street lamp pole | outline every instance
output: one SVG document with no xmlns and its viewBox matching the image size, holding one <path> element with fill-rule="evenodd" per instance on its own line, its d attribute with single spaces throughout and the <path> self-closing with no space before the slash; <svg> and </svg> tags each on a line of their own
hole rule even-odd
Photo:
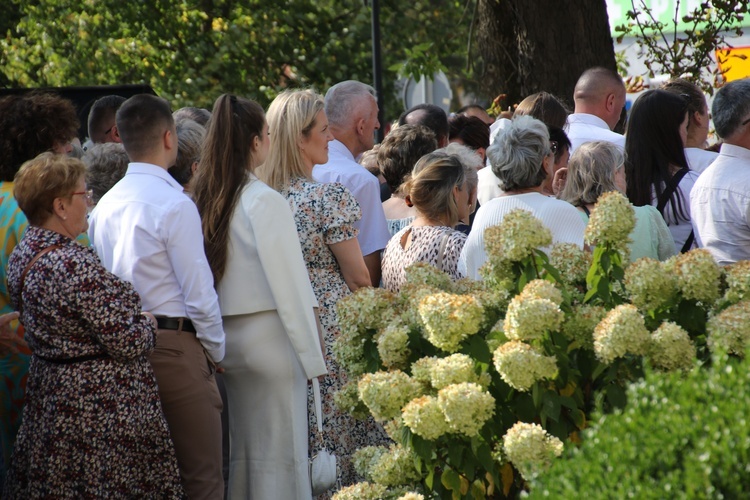
<svg viewBox="0 0 750 500">
<path fill-rule="evenodd" d="M 385 128 L 384 117 L 384 100 L 382 80 L 381 47 L 380 20 L 380 13 L 379 0 L 370 0 L 372 11 L 372 43 L 373 65 L 373 77 L 374 87 L 377 94 L 378 112 L 378 119 L 381 127 L 376 132 L 376 142 L 379 143 L 383 141 Z"/>
</svg>

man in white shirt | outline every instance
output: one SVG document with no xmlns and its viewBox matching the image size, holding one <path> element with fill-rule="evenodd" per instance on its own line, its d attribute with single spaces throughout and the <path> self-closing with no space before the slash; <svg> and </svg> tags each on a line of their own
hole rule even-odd
<svg viewBox="0 0 750 500">
<path fill-rule="evenodd" d="M 618 122 L 626 100 L 626 89 L 620 76 L 614 71 L 601 67 L 594 67 L 585 71 L 578 80 L 574 92 L 575 112 L 568 116 L 568 128 L 567 133 L 572 145 L 570 152 L 572 155 L 581 143 L 594 141 L 609 141 L 624 149 L 625 141 L 624 136 L 612 131 Z"/>
<path fill-rule="evenodd" d="M 724 141 L 717 159 L 699 176 L 690 194 L 690 204 L 692 223 L 699 246 L 708 249 L 719 264 L 724 265 L 750 259 L 750 78 L 729 82 L 718 91 L 714 98 L 712 112 L 716 132 Z"/>
<path fill-rule="evenodd" d="M 337 84 L 330 88 L 325 97 L 325 110 L 334 140 L 329 143 L 329 158 L 326 164 L 314 166 L 313 176 L 316 181 L 324 183 L 338 182 L 346 187 L 359 203 L 363 218 L 353 225 L 359 230 L 357 239 L 370 275 L 372 286 L 379 286 L 381 271 L 381 252 L 391 238 L 380 199 L 380 187 L 378 179 L 355 161 L 358 156 L 372 148 L 374 144 L 374 131 L 379 129 L 378 109 L 374 88 L 356 81 L 349 80 Z"/>
<path fill-rule="evenodd" d="M 128 99 L 117 112 L 116 121 L 126 151 L 131 160 L 124 178 L 102 197 L 90 217 L 89 236 L 104 266 L 119 277 L 132 283 L 143 300 L 143 309 L 154 314 L 158 321 L 157 345 L 150 359 L 157 380 L 164 413 L 174 442 L 184 487 L 189 498 L 223 499 L 221 412 L 222 404 L 214 374 L 225 353 L 225 336 L 211 272 L 205 256 L 200 220 L 197 208 L 166 170 L 176 161 L 177 149 L 176 129 L 168 102 L 155 96 L 142 94 Z"/>
</svg>

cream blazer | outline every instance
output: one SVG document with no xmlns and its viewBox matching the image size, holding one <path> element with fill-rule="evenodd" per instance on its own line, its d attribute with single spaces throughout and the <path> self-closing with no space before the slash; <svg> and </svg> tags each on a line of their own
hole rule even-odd
<svg viewBox="0 0 750 500">
<path fill-rule="evenodd" d="M 217 288 L 222 316 L 243 315 L 272 310 L 276 310 L 283 324 L 307 378 L 311 379 L 328 373 L 322 353 L 314 310 L 318 305 L 303 258 L 295 222 L 287 200 L 250 173 L 250 179 L 241 193 L 230 223 L 227 266 L 223 277 Z"/>
</svg>

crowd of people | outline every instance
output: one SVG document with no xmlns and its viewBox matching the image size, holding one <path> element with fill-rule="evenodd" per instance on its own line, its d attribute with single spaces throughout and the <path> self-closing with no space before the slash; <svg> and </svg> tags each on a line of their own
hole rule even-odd
<svg viewBox="0 0 750 500">
<path fill-rule="evenodd" d="M 380 126 L 374 88 L 354 80 L 337 83 L 323 97 L 312 90 L 283 90 L 266 110 L 252 100 L 229 94 L 218 96 L 211 110 L 187 107 L 173 113 L 167 101 L 152 95 L 102 97 L 91 107 L 85 153 L 72 145 L 79 124 L 72 103 L 52 94 L 33 93 L 0 99 L 0 216 L 4 244 L 0 253 L 0 427 L 3 498 L 193 498 L 312 499 L 309 459 L 325 449 L 337 456 L 337 483 L 318 499 L 358 480 L 351 456 L 358 448 L 390 442 L 382 426 L 371 418 L 359 421 L 334 405 L 334 397 L 349 381 L 331 349 L 341 330 L 336 303 L 365 286 L 400 291 L 408 265 L 428 262 L 453 278 L 482 279 L 485 228 L 499 224 L 512 209 L 527 209 L 552 231 L 553 241 L 583 246 L 588 217 L 602 194 L 619 190 L 636 210 L 628 258 L 664 259 L 703 246 L 723 265 L 750 258 L 750 173 L 750 106 L 750 80 L 733 81 L 717 91 L 712 110 L 721 153 L 706 150 L 710 116 L 704 95 L 694 84 L 677 78 L 638 97 L 624 123 L 625 85 L 611 69 L 591 68 L 582 74 L 575 88 L 572 114 L 559 98 L 543 91 L 523 99 L 512 118 L 491 118 L 481 106 L 470 105 L 450 115 L 437 105 L 421 104 L 403 112 L 379 146 L 373 135 Z M 320 422 L 314 412 L 315 400 L 321 401 Z"/>
</svg>

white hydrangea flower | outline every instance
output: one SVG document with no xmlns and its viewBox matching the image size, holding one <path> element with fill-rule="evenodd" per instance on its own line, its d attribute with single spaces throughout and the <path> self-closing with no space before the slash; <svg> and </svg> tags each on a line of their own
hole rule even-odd
<svg viewBox="0 0 750 500">
<path fill-rule="evenodd" d="M 611 191 L 600 196 L 590 216 L 584 235 L 587 243 L 594 245 L 599 245 L 607 243 L 618 249 L 625 249 L 630 241 L 629 236 L 635 226 L 635 215 L 633 207 L 626 197 L 617 191 Z"/>
<path fill-rule="evenodd" d="M 389 450 L 381 454 L 371 466 L 370 471 L 374 482 L 381 485 L 388 486 L 396 486 L 407 483 L 411 483 L 419 480 L 422 476 L 415 466 L 415 460 L 416 456 L 410 448 L 405 448 L 398 444 L 390 445 Z"/>
<path fill-rule="evenodd" d="M 438 390 L 452 384 L 464 382 L 478 382 L 479 378 L 474 369 L 474 361 L 470 356 L 463 354 L 454 354 L 447 357 L 437 359 L 432 363 L 430 372 L 431 376 L 431 385 Z"/>
<path fill-rule="evenodd" d="M 422 396 L 411 401 L 403 408 L 402 415 L 404 424 L 410 428 L 413 433 L 429 440 L 434 440 L 438 438 L 449 431 L 449 427 L 444 415 L 439 405 L 437 398 L 432 396 Z"/>
<path fill-rule="evenodd" d="M 420 390 L 419 383 L 400 370 L 387 372 L 366 373 L 358 382 L 359 397 L 370 410 L 375 420 L 384 421 L 399 416 L 403 405 L 418 395 Z"/>
<path fill-rule="evenodd" d="M 631 304 L 623 304 L 609 311 L 605 317 L 597 326 L 594 331 L 594 350 L 597 358 L 608 365 L 616 359 L 627 354 L 644 355 L 648 349 L 650 338 L 650 334 L 646 328 L 643 316 L 639 313 L 637 308 Z"/>
<path fill-rule="evenodd" d="M 744 260 L 732 264 L 724 268 L 726 275 L 726 282 L 728 286 L 726 293 L 727 299 L 733 302 L 750 298 L 750 261 Z"/>
<path fill-rule="evenodd" d="M 688 370 L 693 367 L 696 357 L 696 350 L 689 336 L 688 332 L 675 323 L 669 322 L 665 322 L 652 334 L 649 358 L 655 367 L 666 371 L 683 370 Z"/>
<path fill-rule="evenodd" d="M 337 312 L 342 333 L 348 333 L 362 332 L 366 330 L 380 330 L 391 318 L 396 296 L 391 292 L 382 288 L 362 287 L 353 294 L 340 300 L 336 305 Z M 349 332 L 350 328 L 354 332 Z"/>
<path fill-rule="evenodd" d="M 659 261 L 644 257 L 631 264 L 625 271 L 625 287 L 633 304 L 643 311 L 649 311 L 657 309 L 673 300 L 678 290 L 677 280 L 674 275 L 665 268 Z"/>
<path fill-rule="evenodd" d="M 423 262 L 417 262 L 405 268 L 405 279 L 406 283 L 413 284 L 419 286 L 426 286 L 439 289 L 445 291 L 451 290 L 452 286 L 452 280 L 450 276 L 444 272 L 438 269 L 434 266 Z"/>
<path fill-rule="evenodd" d="M 470 383 L 460 383 L 443 388 L 438 393 L 438 403 L 451 430 L 469 437 L 477 435 L 485 423 L 494 414 L 495 406 L 495 399 L 478 384 Z"/>
<path fill-rule="evenodd" d="M 712 352 L 719 350 L 724 350 L 732 354 L 740 356 L 744 356 L 747 346 L 750 341 L 750 301 L 742 301 L 727 308 L 717 315 L 709 319 L 707 323 L 707 345 Z"/>
<path fill-rule="evenodd" d="M 514 209 L 504 216 L 500 224 L 486 229 L 484 235 L 485 247 L 489 260 L 509 261 L 513 262 L 522 260 L 532 254 L 532 250 L 552 245 L 552 235 L 550 230 L 537 218 L 531 212 L 521 209 Z"/>
<path fill-rule="evenodd" d="M 521 294 L 512 299 L 507 308 L 503 329 L 507 338 L 513 340 L 529 340 L 540 338 L 548 331 L 558 331 L 564 318 L 564 314 L 558 305 L 548 299 L 531 296 L 525 296 Z"/>
<path fill-rule="evenodd" d="M 352 457 L 352 463 L 357 474 L 365 478 L 369 481 L 372 481 L 371 470 L 372 467 L 383 454 L 388 452 L 388 448 L 381 446 L 366 446 L 355 451 Z"/>
<path fill-rule="evenodd" d="M 536 279 L 526 284 L 520 295 L 526 298 L 539 298 L 548 300 L 559 306 L 563 301 L 563 297 L 562 292 L 551 282 L 546 280 Z"/>
<path fill-rule="evenodd" d="M 551 379 L 557 376 L 558 370 L 555 356 L 545 356 L 537 352 L 529 345 L 519 341 L 509 341 L 496 349 L 493 356 L 494 365 L 504 381 L 513 388 L 522 391 L 528 391 L 537 380 Z"/>
<path fill-rule="evenodd" d="M 382 500 L 387 492 L 387 486 L 366 482 L 362 482 L 347 486 L 342 488 L 332 496 L 332 500 Z"/>
<path fill-rule="evenodd" d="M 415 492 L 408 492 L 400 497 L 396 500 L 425 500 L 423 495 L 420 494 Z"/>
<path fill-rule="evenodd" d="M 432 365 L 440 358 L 434 357 L 423 357 L 414 362 L 411 366 L 412 378 L 417 381 L 430 387 L 432 377 L 431 373 Z"/>
<path fill-rule="evenodd" d="M 549 260 L 551 265 L 557 269 L 563 281 L 568 284 L 572 284 L 585 282 L 587 274 L 592 262 L 592 254 L 581 249 L 577 244 L 571 243 L 558 243 L 553 245 L 549 253 Z"/>
<path fill-rule="evenodd" d="M 704 249 L 696 249 L 671 258 L 664 264 L 668 271 L 673 272 L 676 277 L 679 288 L 684 298 L 698 301 L 709 305 L 714 303 L 720 295 L 720 286 L 721 270 L 708 250 Z"/>
<path fill-rule="evenodd" d="M 390 368 L 403 368 L 405 365 L 411 352 L 408 346 L 408 338 L 409 328 L 399 320 L 397 320 L 387 325 L 377 338 L 377 347 L 380 358 L 384 366 Z"/>
<path fill-rule="evenodd" d="M 482 307 L 474 297 L 457 295 L 446 293 L 436 293 L 423 298 L 418 307 L 419 314 L 425 326 L 427 339 L 438 348 L 451 353 L 457 351 L 462 341 L 468 337 L 475 334 L 480 329 L 484 315 Z"/>
<path fill-rule="evenodd" d="M 551 465 L 553 458 L 561 456 L 563 449 L 563 442 L 546 432 L 540 425 L 530 423 L 518 422 L 507 431 L 503 438 L 503 449 L 505 457 L 513 464 L 525 480 L 530 481 Z"/>
</svg>

